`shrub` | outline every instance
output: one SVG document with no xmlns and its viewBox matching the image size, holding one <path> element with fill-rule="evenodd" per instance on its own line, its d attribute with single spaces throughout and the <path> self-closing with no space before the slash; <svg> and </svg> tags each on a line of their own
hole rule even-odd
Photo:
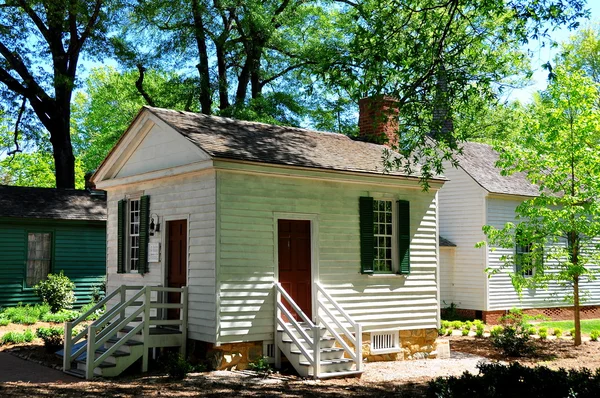
<svg viewBox="0 0 600 398">
<path fill-rule="evenodd" d="M 0 326 L 8 326 L 6 325 L 10 324 L 10 320 L 7 318 L 0 318 Z"/>
<path fill-rule="evenodd" d="M 469 332 L 470 332 L 470 328 L 466 327 L 468 326 L 463 326 L 462 331 L 462 336 L 468 336 Z"/>
<path fill-rule="evenodd" d="M 575 328 L 572 328 L 569 330 L 569 334 L 574 337 L 575 335 Z"/>
<path fill-rule="evenodd" d="M 534 352 L 535 348 L 530 336 L 527 332 L 530 326 L 526 321 L 526 317 L 523 315 L 522 311 L 513 309 L 507 314 L 501 317 L 500 321 L 504 326 L 499 333 L 491 336 L 492 344 L 506 355 L 511 356 L 521 356 L 530 354 Z"/>
<path fill-rule="evenodd" d="M 554 370 L 542 366 L 530 368 L 515 362 L 507 366 L 496 363 L 481 363 L 477 365 L 479 369 L 479 375 L 475 376 L 467 372 L 458 377 L 440 377 L 428 383 L 427 397 L 445 398 L 472 397 L 485 397 L 508 398 L 518 397 L 537 398 L 560 397 L 597 397 L 600 390 L 600 372 L 592 373 L 589 369 L 573 370 L 568 371 L 564 369 Z"/>
<path fill-rule="evenodd" d="M 442 320 L 441 323 L 441 327 L 442 327 L 446 329 L 450 329 L 451 327 L 451 322 L 446 320 Z"/>
<path fill-rule="evenodd" d="M 452 329 L 458 330 L 462 329 L 463 323 L 460 321 L 453 321 L 451 324 Z"/>
<path fill-rule="evenodd" d="M 93 321 L 96 320 L 101 316 L 102 316 L 106 309 L 105 305 L 103 306 L 92 313 L 85 319 Z M 79 312 L 81 316 L 97 304 L 95 303 L 97 302 L 90 302 L 82 307 Z"/>
<path fill-rule="evenodd" d="M 72 321 L 76 319 L 79 315 L 79 311 L 69 310 L 64 310 L 64 309 L 54 313 L 49 312 L 42 317 L 42 320 L 46 322 L 61 323 Z"/>
<path fill-rule="evenodd" d="M 36 330 L 36 336 L 43 340 L 47 351 L 54 352 L 59 349 L 63 344 L 63 340 L 64 330 L 59 327 L 41 327 Z"/>
<path fill-rule="evenodd" d="M 447 334 L 448 330 L 446 328 L 442 327 L 438 330 L 438 334 L 441 336 L 445 336 Z"/>
<path fill-rule="evenodd" d="M 5 344 L 20 344 L 33 341 L 34 337 L 33 332 L 29 329 L 21 333 L 19 332 L 10 332 L 6 333 L 2 336 L 0 340 L 0 344 L 4 345 Z"/>
<path fill-rule="evenodd" d="M 51 312 L 55 313 L 63 309 L 71 309 L 75 300 L 74 290 L 76 285 L 61 271 L 59 274 L 49 274 L 46 280 L 39 282 L 34 288 L 35 293 L 41 298 L 44 303 L 49 303 Z"/>
<path fill-rule="evenodd" d="M 463 326 L 464 327 L 468 328 L 470 330 L 473 326 L 473 322 L 469 321 L 466 321 Z"/>
<path fill-rule="evenodd" d="M 526 331 L 526 333 L 530 336 L 534 335 L 536 334 L 536 330 L 535 327 L 528 327 Z"/>
<path fill-rule="evenodd" d="M 554 328 L 553 333 L 553 335 L 557 337 L 558 338 L 560 338 L 562 335 L 562 330 L 559 328 Z"/>
<path fill-rule="evenodd" d="M 182 380 L 186 377 L 189 372 L 193 371 L 193 368 L 181 354 L 177 353 L 170 353 L 165 356 L 164 362 L 164 368 L 170 379 L 175 380 Z"/>
<path fill-rule="evenodd" d="M 592 330 L 590 334 L 590 337 L 592 341 L 598 341 L 598 339 L 600 336 L 600 331 L 596 330 Z"/>
<path fill-rule="evenodd" d="M 264 374 L 269 374 L 273 372 L 272 368 L 269 362 L 268 357 L 262 357 L 258 359 L 249 363 L 248 365 L 250 370 L 256 371 L 256 372 Z"/>
<path fill-rule="evenodd" d="M 484 331 L 484 327 L 483 323 L 481 323 L 476 325 L 476 337 L 483 337 Z"/>
<path fill-rule="evenodd" d="M 541 339 L 543 340 L 547 338 L 547 328 L 545 327 L 540 327 L 538 330 L 538 334 L 540 338 Z"/>
<path fill-rule="evenodd" d="M 490 337 L 495 337 L 499 336 L 499 335 L 502 331 L 503 330 L 502 326 L 496 325 L 495 327 L 494 325 L 490 331 Z"/>
</svg>

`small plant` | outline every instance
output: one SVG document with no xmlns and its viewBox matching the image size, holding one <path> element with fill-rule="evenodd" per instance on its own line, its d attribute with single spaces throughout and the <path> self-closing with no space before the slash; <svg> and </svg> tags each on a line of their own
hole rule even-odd
<svg viewBox="0 0 600 398">
<path fill-rule="evenodd" d="M 75 320 L 79 315 L 79 311 L 69 310 L 64 310 L 64 309 L 54 313 L 49 312 L 42 317 L 42 320 L 46 322 L 62 323 Z"/>
<path fill-rule="evenodd" d="M 107 279 L 105 275 L 102 282 L 92 287 L 92 302 L 96 303 L 100 301 L 105 296 Z"/>
<path fill-rule="evenodd" d="M 164 368 L 170 379 L 175 380 L 182 380 L 186 377 L 189 372 L 193 371 L 193 367 L 181 354 L 177 353 L 170 353 L 165 357 L 164 364 Z"/>
<path fill-rule="evenodd" d="M 561 337 L 563 332 L 562 331 L 560 328 L 554 328 L 553 333 L 553 334 L 557 339 Z"/>
<path fill-rule="evenodd" d="M 463 326 L 464 327 L 468 328 L 470 331 L 473 326 L 473 322 L 469 321 L 466 321 Z"/>
<path fill-rule="evenodd" d="M 10 324 L 10 320 L 7 318 L 0 318 L 0 326 L 8 326 L 6 325 Z"/>
<path fill-rule="evenodd" d="M 463 323 L 460 321 L 453 321 L 451 324 L 452 329 L 457 330 L 458 330 L 462 329 Z"/>
<path fill-rule="evenodd" d="M 59 274 L 49 274 L 46 280 L 39 282 L 34 288 L 35 293 L 41 298 L 44 303 L 49 303 L 51 312 L 55 313 L 63 309 L 71 309 L 75 300 L 74 290 L 76 285 L 61 271 Z"/>
<path fill-rule="evenodd" d="M 532 343 L 530 335 L 527 332 L 530 326 L 527 322 L 527 317 L 518 309 L 512 309 L 505 315 L 500 318 L 500 322 L 504 325 L 502 331 L 496 335 L 491 335 L 492 344 L 497 348 L 502 350 L 505 355 L 512 356 L 521 356 L 533 353 L 535 348 Z"/>
<path fill-rule="evenodd" d="M 88 320 L 92 320 L 90 321 L 96 320 L 101 316 L 102 316 L 106 309 L 105 305 L 93 312 L 85 319 Z M 90 302 L 82 307 L 79 312 L 82 315 L 95 306 L 97 304 L 94 302 Z"/>
<path fill-rule="evenodd" d="M 269 362 L 268 357 L 262 357 L 253 361 L 248 364 L 249 368 L 254 371 L 263 374 L 269 374 L 273 372 L 272 368 Z"/>
<path fill-rule="evenodd" d="M 575 328 L 571 328 L 569 331 L 570 336 L 573 336 L 574 338 L 575 334 Z"/>
<path fill-rule="evenodd" d="M 462 331 L 462 336 L 468 336 L 469 332 L 470 332 L 470 328 L 466 327 L 468 326 L 463 326 Z"/>
<path fill-rule="evenodd" d="M 64 332 L 62 328 L 58 327 L 41 327 L 36 330 L 36 336 L 42 339 L 44 342 L 45 347 L 48 352 L 54 352 L 58 350 L 63 344 L 63 336 Z"/>
<path fill-rule="evenodd" d="M 476 324 L 476 332 L 475 330 L 476 337 L 483 337 L 484 331 L 484 327 L 483 323 L 478 323 L 480 324 Z"/>
<path fill-rule="evenodd" d="M 438 334 L 441 336 L 446 336 L 446 335 L 448 331 L 445 327 L 442 326 L 438 331 Z"/>
<path fill-rule="evenodd" d="M 538 336 L 541 338 L 539 339 L 545 340 L 547 337 L 547 328 L 545 327 L 540 327 L 538 330 Z"/>
<path fill-rule="evenodd" d="M 531 336 L 536 334 L 536 330 L 535 327 L 529 327 L 526 332 L 529 336 Z"/>
<path fill-rule="evenodd" d="M 475 327 L 479 326 L 480 325 L 484 325 L 484 322 L 481 320 L 477 319 L 472 322 Z"/>
<path fill-rule="evenodd" d="M 2 313 L 2 318 L 9 319 L 11 323 L 23 324 L 28 325 L 33 324 L 40 320 L 44 315 L 50 311 L 50 307 L 46 304 L 32 306 L 28 305 L 23 306 L 20 302 L 16 307 L 10 307 L 5 309 Z"/>
<path fill-rule="evenodd" d="M 600 331 L 596 330 L 592 330 L 590 334 L 590 337 L 591 341 L 598 341 L 598 339 L 600 336 Z"/>
<path fill-rule="evenodd" d="M 446 320 L 442 320 L 441 323 L 441 327 L 442 327 L 446 329 L 450 329 L 451 327 L 451 322 Z"/>
<path fill-rule="evenodd" d="M 33 341 L 34 337 L 33 332 L 29 329 L 28 329 L 21 333 L 19 332 L 9 332 L 4 334 L 0 339 L 0 344 L 4 345 L 7 344 L 20 344 Z"/>
</svg>

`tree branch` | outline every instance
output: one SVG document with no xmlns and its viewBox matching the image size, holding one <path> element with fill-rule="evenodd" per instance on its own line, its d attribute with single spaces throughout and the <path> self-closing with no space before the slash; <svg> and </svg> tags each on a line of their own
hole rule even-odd
<svg viewBox="0 0 600 398">
<path fill-rule="evenodd" d="M 307 61 L 298 64 L 292 65 L 286 68 L 272 76 L 264 80 L 260 83 L 260 87 L 261 89 L 267 84 L 271 82 L 293 70 L 310 64 L 316 64 L 316 62 L 311 61 Z"/>
<path fill-rule="evenodd" d="M 144 75 L 146 68 L 142 66 L 144 65 L 138 64 L 137 65 L 137 66 L 139 74 L 139 78 L 136 80 L 135 85 L 138 91 L 142 96 L 144 98 L 148 105 L 155 107 L 155 104 L 153 100 L 143 87 Z"/>
<path fill-rule="evenodd" d="M 23 114 L 25 110 L 27 99 L 24 95 L 23 97 L 23 101 L 19 111 L 17 119 L 15 124 L 14 135 L 15 150 L 11 151 L 8 152 L 7 155 L 10 156 L 12 155 L 12 159 L 8 162 L 11 163 L 14 158 L 16 154 L 17 153 L 22 152 L 22 151 L 19 146 L 18 139 L 19 125 L 22 119 Z"/>
<path fill-rule="evenodd" d="M 48 43 L 50 43 L 51 39 L 48 28 L 46 27 L 44 23 L 41 19 L 30 6 L 25 0 L 18 0 L 18 2 L 21 7 L 27 14 L 32 20 L 38 29 L 42 34 Z"/>
</svg>

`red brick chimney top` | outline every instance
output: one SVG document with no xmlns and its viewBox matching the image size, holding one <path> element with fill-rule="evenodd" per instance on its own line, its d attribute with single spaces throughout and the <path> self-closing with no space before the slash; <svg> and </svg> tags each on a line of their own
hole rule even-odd
<svg viewBox="0 0 600 398">
<path fill-rule="evenodd" d="M 381 95 L 359 99 L 359 137 L 364 141 L 391 146 L 398 144 L 398 132 L 399 124 L 398 115 L 399 111 L 398 102 L 395 98 Z"/>
</svg>

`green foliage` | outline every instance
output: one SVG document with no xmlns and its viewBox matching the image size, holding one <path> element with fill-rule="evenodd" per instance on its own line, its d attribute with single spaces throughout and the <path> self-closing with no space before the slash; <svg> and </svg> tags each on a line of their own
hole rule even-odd
<svg viewBox="0 0 600 398">
<path fill-rule="evenodd" d="M 62 323 L 75 320 L 79 316 L 79 312 L 74 310 L 69 310 L 63 309 L 55 313 L 49 312 L 42 316 L 41 320 L 45 322 Z"/>
<path fill-rule="evenodd" d="M 493 338 L 498 338 L 502 332 L 503 331 L 503 327 L 499 325 L 494 325 L 490 331 L 490 337 Z"/>
<path fill-rule="evenodd" d="M 470 332 L 470 328 L 469 328 L 465 326 L 462 329 L 461 334 L 462 332 L 462 336 L 468 336 L 469 332 Z"/>
<path fill-rule="evenodd" d="M 563 333 L 561 329 L 559 328 L 554 328 L 553 333 L 553 334 L 555 337 L 559 338 L 561 337 Z"/>
<path fill-rule="evenodd" d="M 103 315 L 106 309 L 106 305 L 103 305 L 103 306 L 99 308 L 90 314 L 86 319 L 87 320 L 92 320 L 90 321 L 96 320 Z M 95 302 L 91 302 L 81 307 L 79 313 L 82 315 L 95 306 L 96 304 Z"/>
<path fill-rule="evenodd" d="M 571 328 L 570 330 L 569 328 L 569 335 L 573 337 L 574 337 L 576 332 L 575 328 Z"/>
<path fill-rule="evenodd" d="M 495 363 L 481 363 L 477 365 L 480 373 L 476 376 L 466 372 L 458 377 L 440 377 L 430 382 L 426 396 L 432 398 L 494 397 L 499 398 L 525 397 L 530 398 L 565 397 L 582 398 L 592 398 L 600 395 L 600 370 L 593 373 L 588 369 L 568 370 L 563 369 L 553 370 L 546 367 L 538 367 L 532 368 L 521 365 L 516 361 L 507 366 Z"/>
<path fill-rule="evenodd" d="M 463 325 L 464 324 L 460 321 L 453 321 L 451 324 L 452 329 L 458 330 L 462 329 Z"/>
<path fill-rule="evenodd" d="M 484 327 L 483 323 L 478 323 L 480 324 L 476 324 L 476 337 L 483 337 L 484 331 Z"/>
<path fill-rule="evenodd" d="M 72 308 L 75 298 L 74 291 L 75 285 L 62 271 L 58 274 L 49 274 L 46 280 L 40 282 L 34 286 L 35 293 L 41 298 L 43 302 L 48 303 L 52 312 L 55 313 L 63 309 L 67 309 Z"/>
<path fill-rule="evenodd" d="M 528 334 L 531 336 L 536 334 L 536 330 L 535 327 L 529 327 L 526 332 Z"/>
<path fill-rule="evenodd" d="M 540 325 L 549 328 L 553 328 L 557 327 L 565 330 L 574 329 L 574 324 L 573 319 L 569 321 L 544 321 L 540 323 Z M 587 319 L 585 320 L 581 320 L 581 329 L 582 333 L 589 334 L 593 330 L 600 330 L 600 319 Z"/>
<path fill-rule="evenodd" d="M 547 337 L 548 336 L 547 332 L 547 328 L 542 326 L 538 328 L 538 337 L 539 335 L 540 339 L 545 340 Z"/>
<path fill-rule="evenodd" d="M 442 327 L 438 329 L 438 334 L 441 336 L 446 336 L 448 332 L 448 328 L 447 330 L 446 328 L 442 326 Z"/>
<path fill-rule="evenodd" d="M 598 330 L 593 330 L 592 332 L 591 330 L 590 337 L 591 341 L 598 341 L 598 339 L 600 336 L 600 331 Z"/>
<path fill-rule="evenodd" d="M 262 357 L 253 361 L 248 364 L 249 368 L 250 369 L 256 372 L 263 374 L 269 374 L 273 372 L 273 370 L 270 363 L 269 362 L 269 358 L 267 357 Z"/>
<path fill-rule="evenodd" d="M 10 324 L 10 319 L 6 318 L 1 318 L 0 316 L 0 326 L 8 326 L 6 325 Z"/>
<path fill-rule="evenodd" d="M 36 305 L 33 306 L 29 305 L 22 306 L 20 304 L 15 307 L 8 307 L 3 310 L 1 314 L 3 318 L 7 319 L 13 323 L 30 325 L 35 323 L 41 319 L 50 312 L 50 307 L 48 304 Z"/>
<path fill-rule="evenodd" d="M 34 333 L 29 329 L 28 329 L 23 332 L 8 332 L 3 335 L 0 339 L 0 345 L 11 344 L 20 344 L 27 343 L 33 341 L 34 337 Z"/>
<path fill-rule="evenodd" d="M 188 373 L 194 370 L 193 366 L 180 354 L 172 352 L 166 355 L 163 361 L 164 368 L 170 379 L 175 380 L 182 380 L 186 377 Z"/>
<path fill-rule="evenodd" d="M 492 344 L 497 348 L 502 350 L 505 355 L 512 356 L 519 356 L 528 355 L 534 352 L 535 348 L 528 332 L 530 326 L 527 322 L 527 317 L 523 315 L 522 311 L 517 309 L 511 309 L 509 313 L 501 317 L 500 321 L 503 326 L 502 330 L 497 334 L 492 334 L 491 337 Z"/>
<path fill-rule="evenodd" d="M 445 307 L 441 309 L 442 316 L 444 320 L 451 321 L 466 321 L 470 319 L 468 318 L 463 315 L 458 311 L 456 303 L 452 302 Z M 443 305 L 446 305 L 445 301 Z"/>
<path fill-rule="evenodd" d="M 63 328 L 57 327 L 41 327 L 36 329 L 36 336 L 42 339 L 46 348 L 49 352 L 53 352 L 60 348 L 63 344 L 64 340 L 63 339 L 64 332 Z"/>
</svg>

